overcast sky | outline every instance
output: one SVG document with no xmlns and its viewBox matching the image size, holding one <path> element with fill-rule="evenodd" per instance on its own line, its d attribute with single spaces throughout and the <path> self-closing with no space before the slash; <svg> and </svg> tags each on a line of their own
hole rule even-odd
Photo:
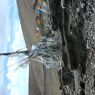
<svg viewBox="0 0 95 95">
<path fill-rule="evenodd" d="M 16 0 L 0 0 L 0 52 L 4 52 L 13 51 L 19 49 L 25 48 L 25 45 L 24 40 L 22 34 L 21 26 L 20 23 L 17 9 Z M 15 70 L 15 65 L 14 66 L 10 68 L 9 65 L 13 64 L 16 64 L 17 60 L 17 59 L 15 56 L 14 58 L 0 57 L 0 95 L 28 95 L 28 66 L 25 68 L 20 68 L 17 70 Z M 20 74 L 21 72 L 21 76 Z"/>
</svg>

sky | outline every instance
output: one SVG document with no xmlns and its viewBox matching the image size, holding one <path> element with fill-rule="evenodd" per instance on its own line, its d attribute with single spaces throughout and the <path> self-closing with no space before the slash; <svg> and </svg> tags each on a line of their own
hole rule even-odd
<svg viewBox="0 0 95 95">
<path fill-rule="evenodd" d="M 0 0 L 0 51 L 1 53 L 4 52 L 14 51 L 20 49 L 24 49 L 26 48 L 22 33 L 21 27 L 19 19 L 17 6 L 16 1 L 17 0 Z M 29 72 L 28 71 L 28 66 L 24 67 L 26 68 L 21 68 L 21 67 L 16 70 L 18 60 L 22 59 L 21 58 L 13 57 L 0 57 L 0 95 L 28 95 L 28 76 Z M 16 64 L 11 67 L 10 66 L 10 65 L 14 64 Z"/>
</svg>

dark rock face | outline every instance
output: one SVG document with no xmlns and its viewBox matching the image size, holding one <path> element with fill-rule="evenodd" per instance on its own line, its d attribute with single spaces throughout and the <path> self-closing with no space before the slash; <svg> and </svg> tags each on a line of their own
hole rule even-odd
<svg viewBox="0 0 95 95">
<path fill-rule="evenodd" d="M 66 2 L 65 7 L 68 8 L 64 10 L 64 21 L 65 19 L 64 24 L 64 29 L 65 27 L 64 31 L 66 36 L 68 49 L 70 58 L 71 66 L 72 69 L 78 68 L 79 65 L 79 63 L 82 68 L 82 73 L 85 73 L 86 65 L 87 51 L 86 46 L 86 42 L 84 38 L 84 33 L 83 35 L 84 28 L 85 18 L 84 20 L 83 10 L 81 8 L 77 7 L 80 2 L 78 4 L 78 1 L 67 2 L 65 0 L 64 4 Z M 77 11 L 77 8 L 79 8 L 79 11 Z"/>
<path fill-rule="evenodd" d="M 64 68 L 68 70 L 69 69 L 73 70 L 77 70 L 80 69 L 80 75 L 84 75 L 86 72 L 86 67 L 87 55 L 86 40 L 84 36 L 84 32 L 86 19 L 85 19 L 87 15 L 84 15 L 84 11 L 86 14 L 87 8 L 86 10 L 87 3 L 83 1 L 80 1 L 76 0 L 78 1 L 68 0 L 64 0 L 64 9 L 61 8 L 61 0 L 57 1 L 56 0 L 52 0 L 51 11 L 51 15 L 52 29 L 55 31 L 59 28 L 61 34 L 62 40 L 62 53 L 63 57 L 62 58 L 64 62 Z M 62 80 L 64 84 L 65 82 L 65 85 L 70 84 L 71 84 L 71 80 L 70 82 L 71 76 L 73 80 L 73 74 L 68 73 L 67 75 L 66 73 L 66 75 L 62 73 L 62 79 L 60 79 L 61 85 L 60 89 L 61 88 L 62 90 Z M 84 95 L 86 94 L 82 91 L 81 90 L 82 95 Z M 85 89 L 86 88 L 82 88 L 83 86 L 80 87 L 83 89 Z M 66 48 L 64 51 L 64 47 Z M 70 68 L 69 66 L 70 64 Z M 85 87 L 85 84 L 84 85 Z"/>
<path fill-rule="evenodd" d="M 50 9 L 50 15 L 52 28 L 55 32 L 61 25 L 62 27 L 62 11 L 61 4 L 61 0 L 51 0 L 49 1 Z"/>
<path fill-rule="evenodd" d="M 94 0 L 75 0 L 77 1 L 71 0 L 69 7 L 70 7 L 69 16 L 70 20 L 69 24 L 70 22 L 70 32 L 72 33 L 72 37 L 74 36 L 76 44 L 77 53 L 75 54 L 77 54 L 79 63 L 81 68 L 81 71 L 84 75 L 86 68 L 86 64 L 88 56 L 87 45 L 87 37 L 86 32 L 88 32 L 84 29 L 87 27 L 87 24 L 89 28 L 90 26 L 90 24 L 92 20 L 90 19 L 93 19 L 92 15 L 93 15 L 95 11 L 94 12 L 95 4 Z M 90 34 L 90 31 L 89 32 Z"/>
<path fill-rule="evenodd" d="M 66 52 L 62 51 L 63 53 L 64 58 L 63 58 L 65 66 L 67 67 L 67 64 L 70 64 L 66 61 L 68 60 L 70 61 L 71 69 L 77 69 L 79 66 L 79 64 L 82 65 L 84 71 L 82 72 L 85 73 L 86 65 L 87 51 L 86 46 L 86 42 L 84 38 L 84 34 L 83 33 L 85 20 L 83 12 L 85 11 L 85 12 L 87 11 L 85 7 L 86 6 L 86 2 L 82 2 L 80 3 L 85 3 L 85 5 L 83 9 L 79 8 L 79 12 L 77 12 L 77 9 L 79 5 L 80 1 L 76 0 L 78 1 L 68 0 L 64 0 L 64 4 L 63 4 L 65 8 L 63 9 L 62 10 L 61 4 L 61 0 L 55 1 L 57 0 L 51 0 L 50 3 L 50 7 L 51 15 L 50 13 L 51 21 L 52 28 L 55 32 L 59 27 L 59 29 L 61 33 L 62 39 L 62 45 L 64 50 L 64 47 L 67 43 L 67 49 L 68 53 L 66 55 Z M 65 35 L 65 39 L 64 37 Z"/>
<path fill-rule="evenodd" d="M 78 63 L 77 65 L 79 64 L 81 72 L 81 74 L 86 74 L 87 77 L 86 78 L 85 84 L 83 83 L 80 84 L 83 89 L 85 89 L 86 95 L 94 95 L 95 93 L 95 86 L 93 90 L 89 89 L 94 86 L 90 85 L 93 84 L 93 76 L 95 72 L 94 64 L 95 62 L 95 54 L 94 50 L 95 50 L 93 47 L 95 47 L 95 39 L 93 39 L 95 35 L 94 24 L 95 26 L 95 0 L 69 0 L 72 1 L 68 3 L 66 0 L 64 0 L 67 5 L 64 6 L 69 8 L 67 8 L 68 10 L 65 9 L 64 16 L 64 32 L 67 34 L 65 34 L 67 42 L 68 49 L 71 63 L 72 66 L 71 67 L 75 67 L 76 65 L 74 64 Z M 82 94 L 80 95 L 85 95 L 84 91 L 81 91 Z M 73 62 L 77 61 L 76 62 L 76 63 Z M 71 68 L 73 69 L 75 68 Z M 92 79 L 91 77 L 92 75 Z M 86 84 L 86 88 L 85 86 Z M 71 39 L 73 40 L 70 40 Z"/>
</svg>

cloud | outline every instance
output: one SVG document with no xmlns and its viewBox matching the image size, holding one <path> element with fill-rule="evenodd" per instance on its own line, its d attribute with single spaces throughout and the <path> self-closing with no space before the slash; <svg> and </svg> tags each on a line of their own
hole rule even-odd
<svg viewBox="0 0 95 95">
<path fill-rule="evenodd" d="M 9 43 L 9 47 L 14 51 L 19 49 L 26 48 L 22 33 L 21 27 L 18 14 L 17 11 L 18 13 L 16 2 L 16 0 L 0 0 L 0 52 L 6 52 L 8 46 L 7 46 Z M 18 66 L 17 61 L 19 60 L 15 57 L 11 58 L 9 58 L 7 66 L 8 68 L 8 72 L 6 76 L 7 76 L 10 81 L 10 82 L 7 87 L 10 92 L 10 95 L 28 95 L 28 77 L 29 69 L 28 65 L 26 68 L 18 68 L 16 71 L 17 64 Z M 2 73 L 0 70 L 0 95 L 7 95 L 4 92 L 7 92 L 7 90 L 3 91 L 4 88 L 6 89 L 5 86 L 3 86 L 4 81 L 3 72 L 4 72 L 2 69 Z M 3 62 L 5 64 L 3 61 L 4 58 L 2 58 L 2 60 L 0 56 L 0 64 L 1 63 Z M 3 65 L 0 65 L 1 68 L 3 68 Z M 1 89 L 1 85 L 3 88 L 3 89 Z M 11 43 L 8 42 L 12 41 L 11 42 Z"/>
<path fill-rule="evenodd" d="M 0 0 L 0 47 L 1 45 L 0 50 L 3 50 L 1 49 L 2 47 L 3 45 L 3 49 L 4 51 L 4 47 L 6 46 L 7 39 L 8 29 L 8 0 Z"/>
<path fill-rule="evenodd" d="M 28 75 L 29 71 L 28 73 L 28 67 L 26 68 L 20 68 L 17 70 L 13 72 L 8 73 L 7 75 L 8 77 L 11 81 L 9 85 L 8 84 L 8 88 L 10 91 L 10 95 L 28 95 Z"/>
<path fill-rule="evenodd" d="M 12 43 L 14 39 L 14 32 L 17 28 L 17 26 L 16 26 L 19 18 L 17 5 L 16 0 L 7 0 L 9 1 L 8 4 L 9 4 L 8 8 L 9 22 L 9 27 L 10 25 L 9 30 L 11 33 L 10 37 L 11 36 L 10 38 L 9 38 Z"/>
<path fill-rule="evenodd" d="M 4 52 L 6 47 L 8 46 L 6 44 L 7 44 L 7 37 L 8 37 L 8 0 L 0 0 L 0 52 Z M 2 90 L 1 87 L 4 87 L 5 82 L 4 82 L 4 73 L 5 73 L 4 70 L 0 70 L 0 90 Z M 4 63 L 4 57 L 0 57 L 0 62 L 1 64 L 0 64 L 0 69 L 5 68 L 3 66 L 6 66 L 3 64 Z M 0 91 L 0 95 L 2 95 L 1 93 L 1 91 Z M 5 63 L 6 64 L 6 63 Z M 3 93 L 3 92 L 2 92 Z M 4 94 L 3 95 L 4 95 Z"/>
<path fill-rule="evenodd" d="M 18 18 L 19 17 L 17 11 L 16 0 L 0 0 L 0 52 L 5 52 L 7 51 L 8 43 L 12 40 L 13 40 L 12 43 L 13 41 L 12 46 L 10 42 L 9 47 L 11 47 L 14 51 L 20 49 L 20 48 L 24 48 L 26 47 L 24 41 L 22 34 L 21 26 Z M 10 80 L 10 85 L 9 83 L 7 88 L 10 90 L 10 95 L 28 95 L 28 74 L 29 72 L 28 73 L 28 69 L 29 71 L 28 66 L 25 68 L 20 68 L 17 70 L 15 70 L 15 69 L 17 65 L 12 65 L 17 63 L 16 62 L 19 60 L 16 58 L 9 58 L 7 66 L 8 68 L 9 66 L 7 76 Z M 3 92 L 3 89 L 6 88 L 5 87 L 3 83 L 4 83 L 4 79 L 2 78 L 6 78 L 2 76 L 4 76 L 4 70 L 2 70 L 2 73 L 0 70 L 0 81 L 1 79 L 0 84 L 0 95 L 4 95 L 6 94 L 4 92 L 5 92 L 8 90 L 6 90 Z M 5 64 L 3 61 L 4 59 L 2 56 L 2 60 L 0 56 L 0 63 L 4 63 Z M 1 85 L 3 87 L 5 88 L 2 89 L 1 90 Z M 0 65 L 1 68 L 3 68 L 3 65 Z"/>
<path fill-rule="evenodd" d="M 23 36 L 21 35 L 23 35 L 22 32 L 21 26 L 19 22 L 18 24 L 17 28 L 17 32 L 15 32 L 15 37 L 14 41 L 12 45 L 12 49 L 15 50 L 20 50 L 18 49 L 26 48 Z"/>
<path fill-rule="evenodd" d="M 14 58 L 9 58 L 7 66 L 8 68 L 7 78 L 8 77 L 10 81 L 10 85 L 9 83 L 7 88 L 10 90 L 10 95 L 28 95 L 28 79 L 29 75 L 28 77 L 29 71 L 29 67 L 28 66 L 25 68 L 21 68 L 21 67 L 16 70 L 17 66 L 18 66 L 17 61 L 18 63 L 18 58 L 16 57 L 12 57 Z M 15 51 L 21 49 L 26 48 L 22 32 L 21 26 L 19 20 L 16 20 L 15 23 L 15 31 L 14 29 L 15 36 L 14 40 L 11 46 L 13 51 Z M 20 58 L 19 59 L 20 61 Z"/>
</svg>

